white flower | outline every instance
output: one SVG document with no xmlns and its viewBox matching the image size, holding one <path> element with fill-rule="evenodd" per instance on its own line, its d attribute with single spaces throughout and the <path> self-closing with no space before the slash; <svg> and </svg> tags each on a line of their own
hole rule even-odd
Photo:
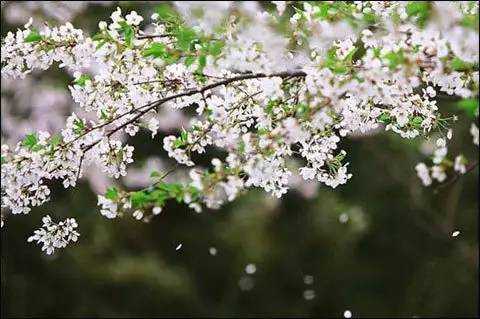
<svg viewBox="0 0 480 319">
<path fill-rule="evenodd" d="M 433 163 L 436 164 L 440 164 L 446 156 L 448 151 L 447 147 L 443 146 L 441 146 L 441 147 L 435 150 L 434 153 Z M 439 144 L 443 145 L 446 143 L 441 143 Z M 438 141 L 437 140 L 437 145 L 439 145 Z M 444 141 L 443 139 L 439 139 L 439 140 L 443 140 Z"/>
<path fill-rule="evenodd" d="M 139 131 L 139 127 L 135 125 L 130 124 L 126 126 L 125 131 L 125 132 L 131 136 L 135 136 L 138 131 Z"/>
<path fill-rule="evenodd" d="M 445 170 L 442 166 L 434 165 L 432 168 L 432 178 L 437 180 L 439 182 L 443 182 L 447 177 Z"/>
<path fill-rule="evenodd" d="M 153 207 L 152 212 L 154 215 L 157 215 L 161 213 L 162 212 L 162 208 L 158 206 L 154 206 L 156 207 Z"/>
<path fill-rule="evenodd" d="M 465 174 L 466 170 L 466 165 L 467 161 L 465 157 L 462 155 L 457 155 L 454 162 L 454 170 L 459 173 L 461 174 Z"/>
<path fill-rule="evenodd" d="M 291 17 L 290 33 L 279 33 L 275 26 L 280 16 L 285 13 L 288 2 L 274 1 L 277 11 L 257 13 L 250 3 L 234 7 L 248 15 L 249 23 L 241 23 L 232 12 L 232 2 L 175 2 L 175 8 L 196 33 L 223 41 L 216 55 L 208 54 L 205 60 L 197 59 L 188 67 L 184 56 L 173 62 L 157 57 L 157 53 L 169 52 L 177 47 L 171 38 L 134 39 L 133 47 L 122 45 L 125 35 L 120 24 L 126 23 L 141 34 L 163 35 L 169 32 L 157 13 L 151 16 L 153 22 L 145 32 L 139 28 L 143 18 L 133 10 L 124 18 L 119 7 L 111 15 L 112 23 L 98 22 L 99 34 L 109 41 L 90 36 L 70 23 L 58 26 L 45 25 L 37 33 L 31 30 L 31 19 L 22 30 L 7 33 L 1 43 L 2 78 L 24 78 L 31 73 L 57 65 L 75 76 L 68 88 L 72 98 L 82 110 L 82 118 L 74 113 L 67 117 L 64 129 L 41 122 L 62 135 L 59 139 L 45 132 L 32 134 L 12 148 L 2 146 L 2 209 L 25 214 L 50 199 L 50 180 L 57 179 L 66 187 L 75 186 L 85 167 L 95 163 L 106 176 L 118 178 L 127 174 L 127 165 L 133 162 L 133 147 L 123 143 L 126 134 L 134 136 L 141 125 L 147 127 L 153 139 L 160 128 L 181 133 L 163 138 L 163 147 L 170 157 L 182 165 L 194 167 L 196 155 L 216 148 L 226 160 L 215 159 L 208 170 L 195 167 L 182 200 L 199 213 L 203 206 L 214 208 L 234 199 L 246 188 L 259 187 L 279 198 L 288 191 L 291 165 L 298 153 L 305 161 L 299 171 L 304 180 L 316 180 L 334 189 L 351 179 L 344 151 L 337 151 L 345 137 L 354 138 L 391 130 L 403 138 L 428 137 L 437 124 L 445 125 L 436 102 L 437 92 L 464 98 L 475 98 L 478 94 L 479 72 L 452 70 L 452 58 L 457 57 L 470 65 L 478 65 L 478 31 L 463 25 L 464 15 L 477 7 L 436 2 L 425 27 L 418 27 L 401 2 L 354 2 L 347 5 L 350 22 L 319 19 L 320 7 L 305 1 Z M 420 162 L 415 169 L 425 186 L 446 179 L 447 143 L 453 135 L 449 129 L 445 139 L 438 140 L 431 169 Z M 98 196 L 101 215 L 114 218 L 133 207 L 124 192 L 120 198 Z M 365 29 L 365 14 L 373 13 L 380 28 Z M 353 61 L 345 60 L 355 49 L 360 40 L 366 49 Z M 452 168 L 460 174 L 466 170 L 465 161 L 458 156 Z M 470 129 L 475 145 L 479 144 L 478 127 L 474 122 Z M 6 119 L 14 135 L 24 126 Z M 134 211 L 134 218 L 143 219 L 145 211 Z M 44 95 L 39 93 L 31 100 L 43 102 Z M 161 212 L 161 207 L 151 207 L 153 216 Z M 305 48 L 302 52 L 292 49 L 292 43 Z M 205 77 L 198 77 L 199 67 L 204 69 Z M 397 23 L 391 23 L 393 16 L 401 17 Z M 202 46 L 196 42 L 192 47 L 199 51 Z"/>
<path fill-rule="evenodd" d="M 101 195 L 98 195 L 98 205 L 102 206 L 100 211 L 102 215 L 110 219 L 116 218 L 118 214 L 118 204 L 107 198 Z"/>
<path fill-rule="evenodd" d="M 127 24 L 131 25 L 135 25 L 136 26 L 140 24 L 143 20 L 143 17 L 139 15 L 138 15 L 136 11 L 131 11 L 130 14 L 126 15 L 126 20 Z"/>
<path fill-rule="evenodd" d="M 474 124 L 476 123 L 472 123 L 470 129 L 470 133 L 473 137 L 473 143 L 478 146 L 479 144 L 479 128 Z"/>
<path fill-rule="evenodd" d="M 31 16 L 28 21 L 24 26 L 25 29 L 27 29 L 31 26 L 33 22 L 33 18 Z"/>
<path fill-rule="evenodd" d="M 111 18 L 114 23 L 117 23 L 121 21 L 122 19 L 121 14 L 121 10 L 118 6 L 117 9 L 111 14 Z"/>
<path fill-rule="evenodd" d="M 429 85 L 426 89 L 426 93 L 431 97 L 432 97 L 432 98 L 436 96 L 436 92 L 434 88 L 430 86 Z"/>
<path fill-rule="evenodd" d="M 423 185 L 426 186 L 428 186 L 432 184 L 432 180 L 430 176 L 428 167 L 423 163 L 418 163 L 415 168 L 418 176 L 421 180 Z"/>
<path fill-rule="evenodd" d="M 107 23 L 104 21 L 100 21 L 98 24 L 98 28 L 101 30 L 105 30 L 107 27 Z"/>
<path fill-rule="evenodd" d="M 272 2 L 276 7 L 277 11 L 280 16 L 283 15 L 284 12 L 286 8 L 286 1 L 272 1 Z"/>
<path fill-rule="evenodd" d="M 154 117 L 153 117 L 149 120 L 148 124 L 148 128 L 152 133 L 152 137 L 153 139 L 158 132 L 159 124 L 158 120 Z"/>
<path fill-rule="evenodd" d="M 132 215 L 135 219 L 139 220 L 143 218 L 143 212 L 140 210 L 135 210 Z"/>
<path fill-rule="evenodd" d="M 315 168 L 311 167 L 304 167 L 300 168 L 300 174 L 305 180 L 314 179 L 317 172 Z"/>
<path fill-rule="evenodd" d="M 34 235 L 30 236 L 27 240 L 28 242 L 37 241 L 37 243 L 42 243 L 42 251 L 46 251 L 46 254 L 49 255 L 53 253 L 56 248 L 65 248 L 69 242 L 76 242 L 80 235 L 75 229 L 79 226 L 74 218 L 69 218 L 63 221 L 64 222 L 54 223 L 49 215 L 45 215 L 42 219 L 43 224 L 41 228 L 37 230 L 35 230 Z"/>
</svg>

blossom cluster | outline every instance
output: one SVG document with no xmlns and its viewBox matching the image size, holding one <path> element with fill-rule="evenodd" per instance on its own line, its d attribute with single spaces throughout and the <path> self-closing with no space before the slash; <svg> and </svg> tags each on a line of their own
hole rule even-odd
<svg viewBox="0 0 480 319">
<path fill-rule="evenodd" d="M 422 162 L 418 163 L 415 167 L 418 176 L 424 186 L 431 186 L 435 180 L 438 183 L 444 183 L 447 179 L 447 172 L 451 171 L 458 176 L 458 175 L 462 175 L 473 168 L 478 164 L 478 159 L 476 162 L 471 160 L 470 161 L 462 154 L 457 155 L 454 159 L 448 158 L 448 153 L 447 140 L 452 138 L 452 134 L 450 130 L 447 134 L 447 139 L 443 138 L 436 139 L 436 148 L 433 153 L 431 158 L 432 164 L 430 167 L 426 164 Z M 470 132 L 473 137 L 473 143 L 478 146 L 479 145 L 478 136 L 478 128 L 473 122 L 471 125 Z"/>
<path fill-rule="evenodd" d="M 148 187 L 132 192 L 111 188 L 97 199 L 103 216 L 111 218 L 128 214 L 139 220 L 147 220 L 161 211 L 167 200 L 183 202 L 199 213 L 204 205 L 212 209 L 233 200 L 248 188 L 259 187 L 277 197 L 287 193 L 293 174 L 335 188 L 346 183 L 353 175 L 346 169 L 351 167 L 342 143 L 347 138 L 386 130 L 408 139 L 448 131 L 453 119 L 442 115 L 436 100 L 439 94 L 455 96 L 473 102 L 478 96 L 479 82 L 478 59 L 478 3 L 374 1 L 334 2 L 275 2 L 273 11 L 263 11 L 255 2 L 226 2 L 222 3 L 176 2 L 173 6 L 162 3 L 148 21 L 134 10 L 125 15 L 118 7 L 108 21 L 99 21 L 97 33 L 90 37 L 68 23 L 59 27 L 32 28 L 30 20 L 23 30 L 8 34 L 2 41 L 2 77 L 23 78 L 35 69 L 45 70 L 57 62 L 73 74 L 72 82 L 68 87 L 72 97 L 87 116 L 70 115 L 58 136 L 45 132 L 28 134 L 14 149 L 2 145 L 2 206 L 16 213 L 28 213 L 31 206 L 40 205 L 50 198 L 49 180 L 60 179 L 65 187 L 74 187 L 86 164 L 94 163 L 110 177 L 125 176 L 128 164 L 133 163 L 133 146 L 124 144 L 118 135 L 134 136 L 143 128 L 154 138 L 160 128 L 162 109 L 171 108 L 190 114 L 188 124 L 177 134 L 163 137 L 163 149 L 178 165 L 190 168 L 190 181 L 183 183 L 166 183 L 162 174 L 151 174 L 155 181 Z M 446 142 L 441 139 L 431 170 L 424 163 L 416 168 L 424 184 L 445 180 Z M 200 167 L 195 159 L 200 155 L 215 149 L 223 154 L 211 161 L 211 167 Z M 461 157 L 454 163 L 455 171 L 465 172 L 465 161 Z"/>
<path fill-rule="evenodd" d="M 28 242 L 36 241 L 38 244 L 42 244 L 42 251 L 45 251 L 48 256 L 55 251 L 55 249 L 64 248 L 71 242 L 76 242 L 80 234 L 76 230 L 78 224 L 74 218 L 68 218 L 65 220 L 58 223 L 53 222 L 49 215 L 42 218 L 43 226 L 39 229 L 34 231 L 34 234 L 28 238 Z"/>
</svg>

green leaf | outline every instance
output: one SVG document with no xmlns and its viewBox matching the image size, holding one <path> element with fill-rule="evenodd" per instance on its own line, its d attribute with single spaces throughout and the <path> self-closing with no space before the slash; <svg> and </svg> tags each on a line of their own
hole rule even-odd
<svg viewBox="0 0 480 319">
<path fill-rule="evenodd" d="M 469 63 L 464 61 L 457 57 L 455 57 L 451 62 L 451 66 L 453 70 L 458 71 L 466 71 L 472 68 L 473 66 L 473 65 Z"/>
<path fill-rule="evenodd" d="M 459 101 L 457 104 L 458 108 L 459 108 L 465 112 L 468 116 L 473 118 L 477 116 L 478 116 L 479 108 L 479 100 L 474 98 L 467 98 L 469 99 L 464 99 Z"/>
<path fill-rule="evenodd" d="M 220 41 L 213 41 L 209 43 L 209 50 L 208 50 L 211 55 L 216 56 L 220 55 L 222 53 L 224 45 L 224 43 Z"/>
<path fill-rule="evenodd" d="M 149 195 L 142 191 L 138 191 L 136 192 L 132 192 L 130 195 L 130 199 L 132 203 L 135 207 L 141 207 L 149 202 Z"/>
<path fill-rule="evenodd" d="M 196 57 L 194 56 L 189 56 L 185 58 L 184 64 L 188 67 L 194 63 L 196 59 Z"/>
<path fill-rule="evenodd" d="M 179 136 L 173 143 L 174 147 L 176 147 L 177 148 L 185 145 L 185 143 Z"/>
<path fill-rule="evenodd" d="M 55 146 L 61 143 L 62 141 L 62 136 L 58 135 L 54 135 L 50 137 L 50 144 L 54 146 Z"/>
<path fill-rule="evenodd" d="M 372 13 L 364 13 L 363 18 L 363 19 L 366 23 L 370 25 L 375 24 L 377 17 Z"/>
<path fill-rule="evenodd" d="M 349 69 L 345 66 L 339 65 L 340 66 L 336 66 L 332 68 L 333 73 L 336 74 L 343 74 L 347 72 L 348 70 Z"/>
<path fill-rule="evenodd" d="M 188 134 L 189 135 L 187 131 L 183 130 L 182 129 L 181 135 L 181 137 L 180 135 L 182 141 L 187 142 L 188 138 Z"/>
<path fill-rule="evenodd" d="M 238 145 L 238 150 L 240 154 L 243 154 L 245 151 L 246 144 L 245 143 L 243 140 L 241 140 Z"/>
<path fill-rule="evenodd" d="M 268 133 L 268 129 L 264 128 L 260 128 L 257 130 L 257 134 L 260 135 L 264 135 Z"/>
<path fill-rule="evenodd" d="M 344 59 L 343 61 L 346 63 L 350 65 L 352 62 L 352 60 L 355 54 L 358 50 L 358 48 L 356 47 L 352 49 Z"/>
<path fill-rule="evenodd" d="M 163 43 L 155 42 L 150 47 L 143 50 L 143 56 L 152 56 L 156 58 L 163 58 L 166 56 L 167 52 L 164 44 Z"/>
<path fill-rule="evenodd" d="M 32 149 L 38 142 L 38 138 L 35 132 L 30 134 L 26 135 L 23 141 L 22 142 L 22 146 L 27 148 Z"/>
<path fill-rule="evenodd" d="M 266 110 L 267 114 L 272 114 L 276 104 L 276 101 L 274 100 L 269 100 L 268 104 L 267 102 Z"/>
<path fill-rule="evenodd" d="M 196 71 L 201 74 L 202 72 L 203 74 L 203 70 L 206 65 L 206 56 L 204 55 L 200 55 L 198 58 L 199 65 Z"/>
<path fill-rule="evenodd" d="M 105 37 L 103 33 L 99 32 L 100 33 L 96 33 L 92 38 L 92 40 L 99 41 L 99 40 L 103 40 Z"/>
<path fill-rule="evenodd" d="M 106 194 L 105 192 L 105 197 L 113 201 L 117 200 L 118 196 L 118 191 L 116 187 L 110 187 L 109 189 L 108 187 Z"/>
<path fill-rule="evenodd" d="M 82 74 L 81 76 L 76 79 L 75 79 L 73 83 L 82 87 L 84 87 L 86 83 L 87 80 L 91 80 L 91 76 L 88 74 Z"/>
<path fill-rule="evenodd" d="M 398 52 L 390 52 L 384 55 L 384 57 L 389 63 L 389 67 L 391 70 L 395 70 L 399 65 L 403 64 L 404 61 L 403 50 L 399 50 Z"/>
<path fill-rule="evenodd" d="M 169 198 L 168 194 L 165 191 L 156 189 L 158 190 L 151 191 L 153 192 L 150 195 L 151 200 L 155 202 L 156 205 L 163 206 L 165 200 Z"/>
<path fill-rule="evenodd" d="M 177 31 L 176 34 L 177 41 L 176 44 L 178 48 L 182 51 L 188 51 L 190 48 L 191 42 L 196 39 L 197 39 L 197 36 L 193 29 L 184 26 L 180 26 Z"/>
<path fill-rule="evenodd" d="M 324 63 L 327 68 L 333 68 L 338 61 L 336 50 L 335 48 L 330 48 L 327 52 L 326 59 L 325 57 Z"/>
<path fill-rule="evenodd" d="M 34 145 L 32 148 L 31 146 L 31 150 L 34 152 L 37 152 L 43 149 L 43 146 L 39 144 Z"/>
<path fill-rule="evenodd" d="M 308 111 L 309 108 L 307 104 L 301 103 L 295 106 L 296 111 L 298 114 L 302 114 Z"/>
<path fill-rule="evenodd" d="M 159 19 L 168 22 L 175 22 L 178 18 L 178 16 L 176 12 L 167 4 L 160 4 L 157 8 L 156 12 L 159 16 Z"/>
<path fill-rule="evenodd" d="M 410 120 L 410 125 L 416 128 L 419 128 L 420 127 L 422 122 L 423 122 L 423 118 L 419 116 L 416 116 Z"/>
<path fill-rule="evenodd" d="M 343 74 L 347 72 L 348 72 L 348 67 L 345 66 L 343 62 L 339 60 L 337 56 L 336 49 L 334 48 L 330 48 L 327 52 L 326 58 L 325 58 L 324 62 L 324 66 L 330 69 L 333 73 L 338 74 Z"/>
<path fill-rule="evenodd" d="M 430 5 L 428 1 L 412 1 L 407 4 L 406 8 L 406 12 L 409 17 L 416 17 L 416 21 L 418 25 L 422 27 L 425 26 L 427 20 L 430 14 Z"/>
<path fill-rule="evenodd" d="M 131 48 L 134 36 L 134 31 L 133 27 L 129 25 L 124 21 L 120 21 L 119 23 L 120 25 L 125 38 L 125 42 L 127 46 L 127 47 Z"/>
<path fill-rule="evenodd" d="M 474 30 L 479 31 L 479 23 L 480 25 L 479 18 L 479 14 L 478 12 L 474 15 L 465 15 L 464 19 L 463 20 L 463 25 Z"/>
<path fill-rule="evenodd" d="M 377 119 L 382 122 L 387 123 L 389 123 L 391 120 L 391 115 L 389 113 L 385 112 L 381 114 Z"/>
<path fill-rule="evenodd" d="M 150 177 L 154 178 L 155 177 L 161 177 L 161 173 L 158 171 L 152 171 L 150 175 Z"/>
<path fill-rule="evenodd" d="M 319 9 L 320 10 L 313 15 L 313 16 L 317 18 L 323 18 L 323 19 L 327 17 L 330 9 L 332 5 L 326 2 L 320 2 L 322 3 L 318 3 L 317 6 Z"/>
<path fill-rule="evenodd" d="M 24 42 L 30 43 L 31 42 L 37 42 L 42 40 L 43 38 L 41 34 L 40 34 L 38 30 L 34 29 L 33 28 L 27 37 L 25 37 Z"/>
</svg>

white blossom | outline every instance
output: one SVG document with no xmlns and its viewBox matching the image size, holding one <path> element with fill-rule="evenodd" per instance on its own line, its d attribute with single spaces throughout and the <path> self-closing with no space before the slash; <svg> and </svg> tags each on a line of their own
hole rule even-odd
<svg viewBox="0 0 480 319">
<path fill-rule="evenodd" d="M 58 223 L 53 222 L 50 216 L 48 215 L 42 218 L 43 226 L 39 229 L 34 231 L 34 234 L 28 238 L 28 242 L 36 241 L 37 243 L 42 244 L 42 251 L 45 251 L 47 255 L 52 254 L 57 248 L 64 248 L 71 242 L 76 242 L 80 234 L 76 230 L 78 224 L 74 218 L 70 218 Z"/>
<path fill-rule="evenodd" d="M 478 146 L 479 144 L 479 128 L 473 123 L 472 122 L 470 129 L 470 133 L 473 137 L 473 143 Z"/>
<path fill-rule="evenodd" d="M 426 164 L 422 163 L 418 163 L 415 168 L 417 172 L 418 177 L 421 179 L 423 185 L 426 186 L 430 186 L 432 183 L 432 181 L 429 170 Z"/>
</svg>

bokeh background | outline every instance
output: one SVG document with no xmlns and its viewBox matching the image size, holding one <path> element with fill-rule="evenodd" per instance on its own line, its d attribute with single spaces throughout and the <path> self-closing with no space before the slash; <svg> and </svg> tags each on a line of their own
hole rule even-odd
<svg viewBox="0 0 480 319">
<path fill-rule="evenodd" d="M 219 210 L 206 210 L 199 215 L 185 206 L 170 202 L 162 213 L 147 224 L 127 218 L 110 221 L 101 216 L 96 205 L 96 195 L 111 183 L 92 166 L 75 192 L 54 184 L 52 201 L 34 210 L 27 216 L 6 216 L 6 224 L 1 231 L 1 317 L 131 317 L 188 316 L 219 317 L 232 316 L 341 317 L 346 309 L 356 317 L 473 317 L 478 311 L 478 168 L 435 195 L 433 188 L 424 188 L 415 174 L 415 164 L 426 159 L 432 150 L 434 140 L 405 140 L 392 133 L 351 137 L 343 146 L 349 154 L 350 168 L 354 175 L 348 184 L 334 190 L 294 179 L 291 191 L 279 201 L 260 190 L 253 190 Z M 25 80 L 2 80 L 1 93 L 2 143 L 13 145 L 32 131 L 43 130 L 58 133 L 71 111 L 79 112 L 65 88 L 72 78 L 66 71 L 54 68 L 46 72 L 33 74 Z M 117 5 L 128 11 L 133 9 L 149 18 L 157 3 L 96 1 L 88 2 L 19 2 L 1 1 L 1 35 L 22 26 L 32 15 L 37 25 L 46 20 L 56 23 L 69 21 L 93 34 L 99 20 L 106 20 Z M 171 165 L 162 148 L 162 138 L 187 124 L 189 115 L 166 109 L 160 115 L 162 131 L 152 142 L 148 133 L 141 133 L 128 141 L 135 146 L 136 161 L 128 177 L 116 183 L 132 189 L 148 184 L 150 170 L 163 170 Z M 37 246 L 25 241 L 41 223 L 41 216 L 48 214 L 57 219 L 75 216 L 80 226 L 80 241 L 51 256 L 45 256 Z M 453 98 L 441 98 L 440 106 L 445 114 L 458 114 L 460 119 L 454 127 L 454 138 L 449 147 L 449 154 L 463 153 L 470 159 L 478 159 L 478 151 L 468 131 L 472 121 L 457 109 Z M 205 11 L 217 12 L 225 3 L 212 3 Z M 196 5 L 176 3 L 178 9 L 188 12 Z M 249 9 L 270 8 L 268 4 L 251 3 Z M 181 181 L 186 172 L 178 171 L 169 178 Z M 248 275 L 245 269 L 248 264 L 255 264 L 256 272 Z M 459 237 L 450 236 L 455 229 L 460 231 Z"/>
</svg>

